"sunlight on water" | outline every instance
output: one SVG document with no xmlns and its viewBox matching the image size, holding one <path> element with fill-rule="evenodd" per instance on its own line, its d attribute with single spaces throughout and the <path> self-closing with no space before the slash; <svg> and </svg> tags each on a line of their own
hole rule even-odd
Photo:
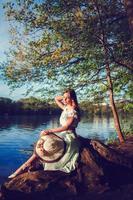
<svg viewBox="0 0 133 200">
<path fill-rule="evenodd" d="M 53 128 L 59 126 L 59 117 L 43 116 L 24 116 L 2 117 L 1 115 L 0 120 L 0 183 L 2 183 L 8 175 L 12 172 L 28 158 L 31 153 L 33 148 L 33 144 L 36 142 L 39 137 L 39 132 L 44 129 Z M 91 118 L 93 117 L 83 117 L 77 129 L 77 134 L 87 138 L 94 138 L 99 139 L 103 141 L 105 141 L 115 133 L 113 122 L 113 119 L 104 117 L 103 118 L 97 117 Z"/>
<path fill-rule="evenodd" d="M 113 135 L 114 135 L 115 131 L 114 127 L 113 118 L 101 118 L 96 116 L 93 118 L 83 118 L 77 130 L 77 133 L 82 136 L 85 137 L 93 139 L 95 138 L 104 141 L 108 139 Z"/>
</svg>

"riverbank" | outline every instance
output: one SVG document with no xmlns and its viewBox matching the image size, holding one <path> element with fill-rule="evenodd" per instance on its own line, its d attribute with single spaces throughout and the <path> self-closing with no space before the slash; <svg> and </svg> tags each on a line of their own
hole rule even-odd
<svg viewBox="0 0 133 200">
<path fill-rule="evenodd" d="M 133 194 L 133 136 L 128 136 L 125 143 L 120 144 L 116 143 L 107 146 L 94 140 L 81 139 L 83 145 L 81 153 L 80 164 L 78 171 L 69 175 L 66 175 L 61 172 L 52 172 L 50 173 L 42 171 L 34 171 L 25 173 L 20 175 L 14 179 L 6 182 L 2 188 L 5 195 L 3 198 L 4 200 L 17 199 L 33 199 L 42 199 L 46 196 L 51 200 L 57 200 L 55 199 L 64 200 L 68 199 L 77 200 L 83 199 L 86 200 L 118 200 L 132 200 Z"/>
<path fill-rule="evenodd" d="M 102 194 L 100 198 L 99 197 L 94 200 L 119 200 L 132 200 L 133 198 L 133 180 L 129 178 L 129 179 L 124 182 L 124 174 L 122 178 L 123 180 L 123 184 L 121 181 L 121 184 L 117 187 L 115 189 L 115 187 L 108 191 Z M 126 142 L 123 144 L 117 144 L 119 143 L 115 141 L 114 143 L 110 144 L 110 148 L 111 147 L 117 150 L 117 151 L 133 161 L 133 133 L 126 137 Z"/>
</svg>

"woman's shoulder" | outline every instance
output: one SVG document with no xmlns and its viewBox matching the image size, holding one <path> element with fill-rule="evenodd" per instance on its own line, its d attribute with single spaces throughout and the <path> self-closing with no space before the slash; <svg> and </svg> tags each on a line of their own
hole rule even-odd
<svg viewBox="0 0 133 200">
<path fill-rule="evenodd" d="M 77 115 L 77 112 L 75 108 L 74 107 L 70 108 L 68 108 L 70 109 L 66 108 L 66 113 L 67 111 L 68 116 L 72 116 L 73 117 Z"/>
<path fill-rule="evenodd" d="M 64 109 L 68 112 L 76 112 L 76 108 L 73 106 L 74 107 L 69 107 L 65 106 Z"/>
</svg>

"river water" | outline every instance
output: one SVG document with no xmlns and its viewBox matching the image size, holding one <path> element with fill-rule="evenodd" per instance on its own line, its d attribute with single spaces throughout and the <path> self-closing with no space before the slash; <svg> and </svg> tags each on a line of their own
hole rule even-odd
<svg viewBox="0 0 133 200">
<path fill-rule="evenodd" d="M 4 116 L 0 116 L 0 184 L 4 181 L 6 180 L 7 176 L 11 173 L 27 159 L 31 154 L 32 148 L 33 150 L 33 145 L 37 140 L 39 137 L 39 132 L 44 129 L 53 128 L 59 126 L 59 117 L 57 116 Z M 97 116 L 93 117 L 87 116 L 83 116 L 85 117 L 82 117 L 78 127 L 77 128 L 77 134 L 87 138 L 92 138 L 99 139 L 105 142 L 106 141 L 110 138 L 115 137 L 116 137 L 114 126 L 113 118 L 107 117 L 99 117 Z"/>
</svg>

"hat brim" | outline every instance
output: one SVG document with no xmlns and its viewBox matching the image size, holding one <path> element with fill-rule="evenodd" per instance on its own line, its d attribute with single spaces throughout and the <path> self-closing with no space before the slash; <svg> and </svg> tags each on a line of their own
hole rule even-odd
<svg viewBox="0 0 133 200">
<path fill-rule="evenodd" d="M 43 161 L 47 163 L 51 163 L 59 161 L 64 155 L 66 151 L 66 143 L 63 139 L 63 138 L 60 137 L 53 133 L 48 133 L 50 134 L 47 134 L 41 137 L 37 142 L 35 146 L 35 154 Z M 62 143 L 62 147 L 64 148 L 62 148 L 57 152 L 52 154 L 48 154 L 47 152 L 42 154 L 38 144 L 39 144 L 40 141 L 45 142 L 45 141 L 48 137 L 56 139 L 60 140 Z"/>
</svg>

